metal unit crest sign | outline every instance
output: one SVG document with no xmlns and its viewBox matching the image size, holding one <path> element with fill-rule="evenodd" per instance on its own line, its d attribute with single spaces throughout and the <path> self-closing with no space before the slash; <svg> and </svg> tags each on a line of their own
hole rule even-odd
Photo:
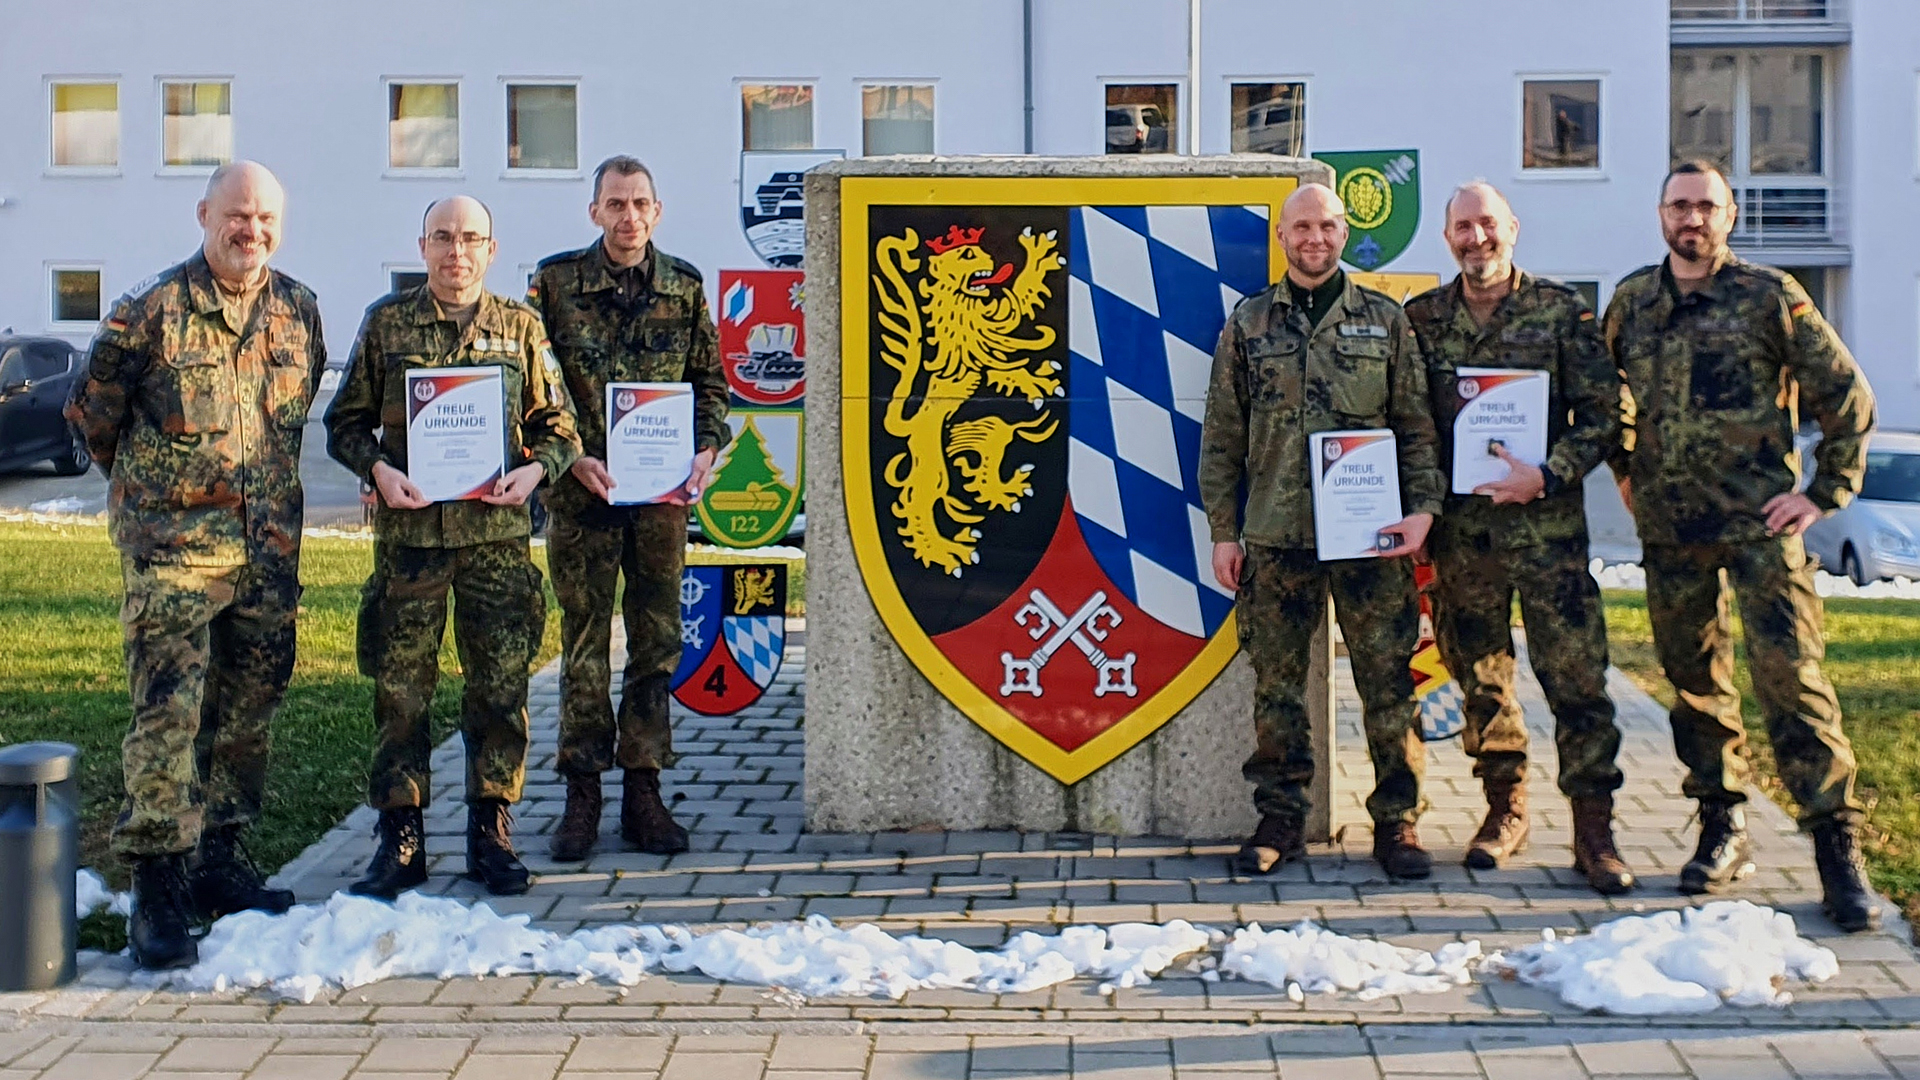
<svg viewBox="0 0 1920 1080">
<path fill-rule="evenodd" d="M 1212 580 L 1210 534 L 1200 506 L 1196 472 L 1212 350 L 1228 313 L 1241 298 L 1264 289 L 1283 269 L 1271 223 L 1296 182 L 1292 177 L 845 178 L 841 187 L 844 485 L 853 544 L 863 578 L 884 622 L 911 661 L 962 713 L 1061 783 L 1075 783 L 1114 759 L 1173 717 L 1218 675 L 1236 651 L 1232 595 Z"/>
</svg>

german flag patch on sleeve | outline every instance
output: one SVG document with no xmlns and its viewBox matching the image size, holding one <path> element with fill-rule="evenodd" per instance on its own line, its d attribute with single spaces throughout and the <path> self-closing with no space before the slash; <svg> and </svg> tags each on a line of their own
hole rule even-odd
<svg viewBox="0 0 1920 1080">
<path fill-rule="evenodd" d="M 1810 300 L 1802 300 L 1793 304 L 1790 309 L 1790 317 L 1797 319 L 1813 312 L 1814 306 Z"/>
</svg>

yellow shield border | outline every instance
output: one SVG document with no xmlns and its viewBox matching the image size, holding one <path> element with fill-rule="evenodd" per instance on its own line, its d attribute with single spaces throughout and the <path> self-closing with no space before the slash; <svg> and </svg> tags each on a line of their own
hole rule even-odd
<svg viewBox="0 0 1920 1080">
<path fill-rule="evenodd" d="M 874 508 L 870 463 L 869 365 L 871 358 L 869 209 L 874 206 L 1000 206 L 1171 205 L 1266 206 L 1270 222 L 1278 220 L 1281 203 L 1298 185 L 1294 177 L 848 177 L 841 180 L 841 413 L 844 492 L 853 547 L 868 592 L 892 636 L 923 675 L 963 713 L 1008 748 L 1062 783 L 1073 784 L 1108 764 L 1162 726 L 1218 676 L 1237 651 L 1236 614 L 1230 615 L 1187 668 L 1117 723 L 1072 752 L 1063 750 L 1024 724 L 961 673 L 932 642 L 910 612 L 887 565 Z M 1278 281 L 1286 266 L 1278 245 L 1270 239 L 1270 280 Z"/>
</svg>

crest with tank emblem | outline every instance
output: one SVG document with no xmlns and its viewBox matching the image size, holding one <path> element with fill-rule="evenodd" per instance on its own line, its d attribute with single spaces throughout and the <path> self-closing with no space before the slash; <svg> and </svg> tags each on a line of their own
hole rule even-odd
<svg viewBox="0 0 1920 1080">
<path fill-rule="evenodd" d="M 1215 678 L 1235 652 L 1231 595 L 1212 578 L 1210 533 L 1200 504 L 1196 469 L 1212 351 L 1231 308 L 1273 281 L 1282 267 L 1270 222 L 1295 184 L 1291 178 L 1064 178 L 1021 181 L 1016 202 L 991 180 L 848 178 L 842 182 L 842 434 L 848 519 L 862 574 L 888 628 L 922 673 L 968 716 L 1017 753 L 1063 782 L 1075 782 L 1116 758 L 1173 716 Z"/>
</svg>

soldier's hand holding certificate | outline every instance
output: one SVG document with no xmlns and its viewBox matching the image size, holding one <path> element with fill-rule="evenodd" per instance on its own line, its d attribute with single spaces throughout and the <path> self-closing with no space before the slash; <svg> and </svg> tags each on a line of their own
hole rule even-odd
<svg viewBox="0 0 1920 1080">
<path fill-rule="evenodd" d="M 606 467 L 613 483 L 607 499 L 614 506 L 660 502 L 680 491 L 690 479 L 694 456 L 694 396 L 690 383 L 648 383 L 614 382 L 607 384 Z"/>
<path fill-rule="evenodd" d="M 502 374 L 499 366 L 414 369 L 405 372 L 405 389 L 408 415 L 406 477 L 429 502 L 477 499 L 490 492 L 505 471 L 506 439 Z"/>
<path fill-rule="evenodd" d="M 1538 466 L 1546 459 L 1550 373 L 1539 370 L 1462 367 L 1457 372 L 1458 411 L 1454 422 L 1452 493 L 1473 495 L 1481 486 L 1505 480 L 1511 468 L 1494 449 L 1500 446 L 1521 463 Z"/>
</svg>

